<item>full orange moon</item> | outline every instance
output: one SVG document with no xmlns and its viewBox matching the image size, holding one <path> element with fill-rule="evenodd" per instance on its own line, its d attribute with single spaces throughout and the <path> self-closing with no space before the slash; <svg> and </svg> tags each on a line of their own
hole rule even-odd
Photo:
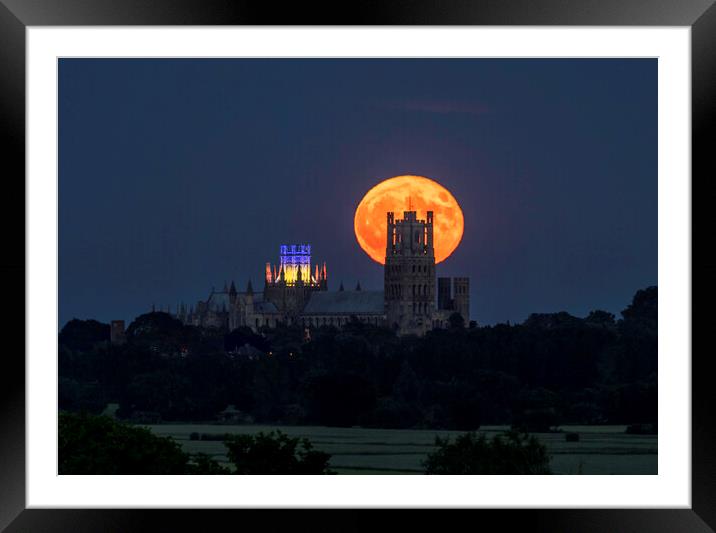
<svg viewBox="0 0 716 533">
<path fill-rule="evenodd" d="M 354 230 L 359 245 L 372 259 L 381 264 L 385 264 L 385 253 L 387 242 L 387 221 L 386 212 L 394 211 L 396 219 L 402 219 L 404 211 L 412 210 L 417 212 L 418 219 L 426 219 L 426 211 L 434 211 L 434 247 L 436 264 L 442 262 L 452 254 L 459 244 L 463 235 L 464 225 L 463 213 L 455 197 L 444 187 L 432 179 L 421 176 L 405 175 L 389 178 L 379 183 L 367 192 L 356 209 L 354 220 Z"/>
</svg>

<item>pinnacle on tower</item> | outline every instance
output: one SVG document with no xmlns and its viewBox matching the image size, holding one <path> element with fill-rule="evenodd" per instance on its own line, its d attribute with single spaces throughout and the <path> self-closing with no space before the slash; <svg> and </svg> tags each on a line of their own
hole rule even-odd
<svg viewBox="0 0 716 533">
<path fill-rule="evenodd" d="M 253 294 L 253 289 L 251 280 L 249 278 L 247 285 L 246 293 L 249 294 Z"/>
<path fill-rule="evenodd" d="M 355 289 L 356 291 L 360 291 L 362 290 L 361 288 L 360 281 L 358 281 Z"/>
<path fill-rule="evenodd" d="M 344 291 L 344 288 L 342 280 L 340 283 L 339 291 L 342 291 L 340 292 Z"/>
<path fill-rule="evenodd" d="M 236 287 L 234 281 L 232 280 L 229 291 L 231 295 L 232 294 L 236 294 Z"/>
</svg>

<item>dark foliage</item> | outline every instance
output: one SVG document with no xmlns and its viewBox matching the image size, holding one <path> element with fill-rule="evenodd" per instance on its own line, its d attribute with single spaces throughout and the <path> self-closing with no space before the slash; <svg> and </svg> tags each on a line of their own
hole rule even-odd
<svg viewBox="0 0 716 533">
<path fill-rule="evenodd" d="M 217 329 L 186 326 L 166 313 L 147 313 L 130 324 L 125 345 L 112 345 L 102 340 L 109 327 L 92 321 L 70 321 L 60 333 L 60 368 L 59 399 L 61 409 L 100 413 L 108 403 L 119 403 L 118 416 L 129 420 L 213 421 L 230 405 L 235 411 L 234 423 L 241 422 L 474 430 L 485 424 L 512 424 L 515 429 L 532 432 L 548 431 L 562 424 L 649 424 L 657 421 L 657 289 L 653 287 L 638 292 L 619 320 L 606 311 L 592 311 L 584 320 L 565 313 L 531 315 L 523 324 L 465 328 L 457 320 L 450 329 L 429 331 L 425 337 L 397 337 L 392 330 L 352 321 L 341 330 L 329 326 L 314 329 L 307 343 L 302 328 L 283 325 L 257 334 L 244 327 L 223 336 Z"/>
<path fill-rule="evenodd" d="M 205 456 L 194 458 L 183 452 L 178 444 L 171 438 L 154 436 L 147 428 L 131 426 L 125 423 L 115 421 L 108 417 L 61 412 L 59 416 L 58 440 L 59 474 L 212 474 L 225 472 L 217 463 Z"/>
<path fill-rule="evenodd" d="M 227 437 L 224 443 L 228 451 L 228 456 L 235 468 L 234 474 L 332 474 L 327 465 L 331 456 L 326 453 L 314 450 L 309 440 L 290 437 L 284 433 L 278 431 L 267 433 L 259 433 L 255 435 L 238 435 Z"/>
<path fill-rule="evenodd" d="M 429 455 L 424 462 L 425 474 L 486 474 L 509 475 L 550 474 L 549 465 L 549 457 L 545 446 L 534 437 L 516 432 L 511 432 L 495 436 L 490 440 L 483 434 L 478 435 L 472 432 L 459 435 L 453 443 L 448 439 L 436 438 L 437 450 Z"/>
<path fill-rule="evenodd" d="M 95 320 L 84 320 L 72 319 L 63 327 L 59 334 L 59 343 L 70 350 L 83 351 L 89 351 L 99 344 L 109 342 L 110 338 L 110 325 L 101 323 Z"/>
</svg>

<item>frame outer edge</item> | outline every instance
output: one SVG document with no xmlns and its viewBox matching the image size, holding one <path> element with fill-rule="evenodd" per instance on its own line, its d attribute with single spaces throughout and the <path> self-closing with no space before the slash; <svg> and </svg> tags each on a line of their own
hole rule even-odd
<svg viewBox="0 0 716 533">
<path fill-rule="evenodd" d="M 3 331 L 7 333 L 6 340 L 13 341 L 13 348 L 7 347 L 2 356 L 3 370 L 0 374 L 0 429 L 2 436 L 0 447 L 0 528 L 1 530 L 25 508 L 25 350 L 24 342 L 25 320 L 25 229 L 24 225 L 25 193 L 25 27 L 16 14 L 0 2 L 0 95 L 0 144 L 4 149 L 2 184 L 3 209 L 0 209 L 0 227 L 11 231 L 3 231 L 3 252 L 0 256 L 0 273 L 7 299 L 22 303 L 21 311 L 3 313 Z"/>
<path fill-rule="evenodd" d="M 716 162 L 713 151 L 713 140 L 716 136 L 716 3 L 712 5 L 692 26 L 692 228 L 692 287 L 698 279 L 699 291 L 692 291 L 692 310 L 696 309 L 695 304 L 701 303 L 704 312 L 716 297 L 716 259 L 694 250 L 695 235 L 701 235 L 702 247 L 706 237 L 712 239 L 714 220 L 713 214 L 707 217 L 704 213 L 713 213 L 713 201 L 716 197 L 714 189 L 714 178 L 716 174 Z M 692 347 L 692 508 L 711 528 L 716 528 L 716 448 L 714 444 L 716 437 L 716 429 L 713 409 L 716 404 L 716 395 L 713 380 L 713 351 L 702 347 L 697 358 Z M 692 346 L 713 326 L 710 313 L 696 313 L 692 311 Z M 701 334 L 693 334 L 697 323 Z"/>
<path fill-rule="evenodd" d="M 0 66 L 4 74 L 0 79 L 0 91 L 5 95 L 0 104 L 0 117 L 4 126 L 0 131 L 0 138 L 9 150 L 8 160 L 16 166 L 11 175 L 22 176 L 20 182 L 24 185 L 25 173 L 24 148 L 25 117 L 25 24 L 116 24 L 120 22 L 140 24 L 196 24 L 204 20 L 193 2 L 176 2 L 174 14 L 160 22 L 155 17 L 157 13 L 139 9 L 136 2 L 129 2 L 134 8 L 122 14 L 109 7 L 109 2 L 98 0 L 99 5 L 93 17 L 75 0 L 69 0 L 61 7 L 55 2 L 28 0 L 24 7 L 16 0 L 3 0 L 0 4 Z M 703 178 L 697 187 L 699 192 L 716 173 L 716 167 L 710 154 L 709 134 L 716 130 L 716 9 L 712 1 L 682 2 L 680 15 L 674 13 L 677 3 L 671 4 L 671 9 L 647 17 L 653 24 L 656 17 L 662 24 L 681 25 L 694 20 L 692 30 L 692 91 L 693 173 Z M 0 468 L 3 480 L 0 486 L 0 530 L 24 509 L 25 489 L 24 358 L 5 358 L 6 370 L 0 376 L 12 376 L 12 381 L 6 378 L 0 381 L 0 426 L 7 435 L 23 435 L 19 443 L 5 438 L 0 451 Z M 693 509 L 705 524 L 716 525 L 716 461 L 712 444 L 716 438 L 716 429 L 707 407 L 716 405 L 708 372 L 698 371 L 707 366 L 694 359 L 693 438 Z M 463 17 L 461 24 L 481 24 L 510 23 L 505 17 L 515 6 L 499 8 L 492 2 L 485 2 L 487 9 L 481 14 L 472 9 L 455 10 L 453 17 Z M 394 25 L 401 18 L 420 24 L 434 12 L 435 4 L 423 2 L 411 15 L 409 5 L 400 3 L 382 13 Z M 614 24 L 639 24 L 640 17 L 614 9 L 614 3 L 606 2 L 600 13 L 593 13 L 592 24 L 604 23 L 605 17 Z M 697 300 L 713 300 L 716 262 L 700 265 L 694 270 L 701 284 L 709 280 Z M 11 279 L 24 278 L 24 253 L 14 261 L 2 258 L 0 273 Z M 239 23 L 237 10 L 229 10 L 229 23 Z M 694 228 L 707 227 L 708 220 L 694 219 Z M 11 227 L 11 211 L 2 213 L 6 227 Z M 552 19 L 552 24 L 570 24 L 563 16 Z M 443 16 L 435 16 L 434 23 L 451 24 Z M 24 206 L 24 187 L 16 184 L 21 196 L 19 204 Z M 552 9 L 546 9 L 546 13 L 553 17 L 555 2 L 548 2 Z M 23 318 L 12 316 L 17 327 Z M 532 12 L 532 24 L 541 24 Z M 254 18 L 255 11 L 249 10 L 246 18 Z M 16 523 L 29 518 L 25 512 Z M 24 250 L 24 235 L 18 239 Z M 522 22 L 526 24 L 524 15 L 516 15 Z M 715 197 L 710 190 L 707 198 Z M 689 17 L 698 11 L 702 15 Z M 8 179 L 5 191 L 11 186 Z M 647 9 L 659 8 L 652 4 Z"/>
</svg>

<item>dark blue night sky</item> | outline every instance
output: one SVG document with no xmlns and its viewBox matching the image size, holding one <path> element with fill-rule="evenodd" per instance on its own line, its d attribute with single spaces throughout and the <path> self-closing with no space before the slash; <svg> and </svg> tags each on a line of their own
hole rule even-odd
<svg viewBox="0 0 716 533">
<path fill-rule="evenodd" d="M 205 299 L 211 289 L 234 279 L 242 291 L 248 279 L 261 288 L 265 261 L 277 262 L 280 243 L 311 242 L 314 260 L 327 261 L 330 288 L 353 287 L 358 279 L 364 288 L 382 289 L 383 270 L 359 248 L 353 233 L 353 212 L 365 192 L 379 181 L 398 174 L 423 174 L 445 185 L 459 201 L 465 216 L 465 233 L 460 247 L 437 269 L 438 275 L 468 275 L 471 279 L 471 316 L 481 324 L 522 321 L 532 312 L 567 311 L 580 317 L 597 308 L 619 314 L 637 290 L 657 283 L 657 63 L 656 59 L 596 60 L 435 59 L 431 60 L 322 59 L 172 60 L 114 59 L 61 59 L 59 71 L 59 326 L 72 318 L 132 319 L 151 307 Z"/>
</svg>

